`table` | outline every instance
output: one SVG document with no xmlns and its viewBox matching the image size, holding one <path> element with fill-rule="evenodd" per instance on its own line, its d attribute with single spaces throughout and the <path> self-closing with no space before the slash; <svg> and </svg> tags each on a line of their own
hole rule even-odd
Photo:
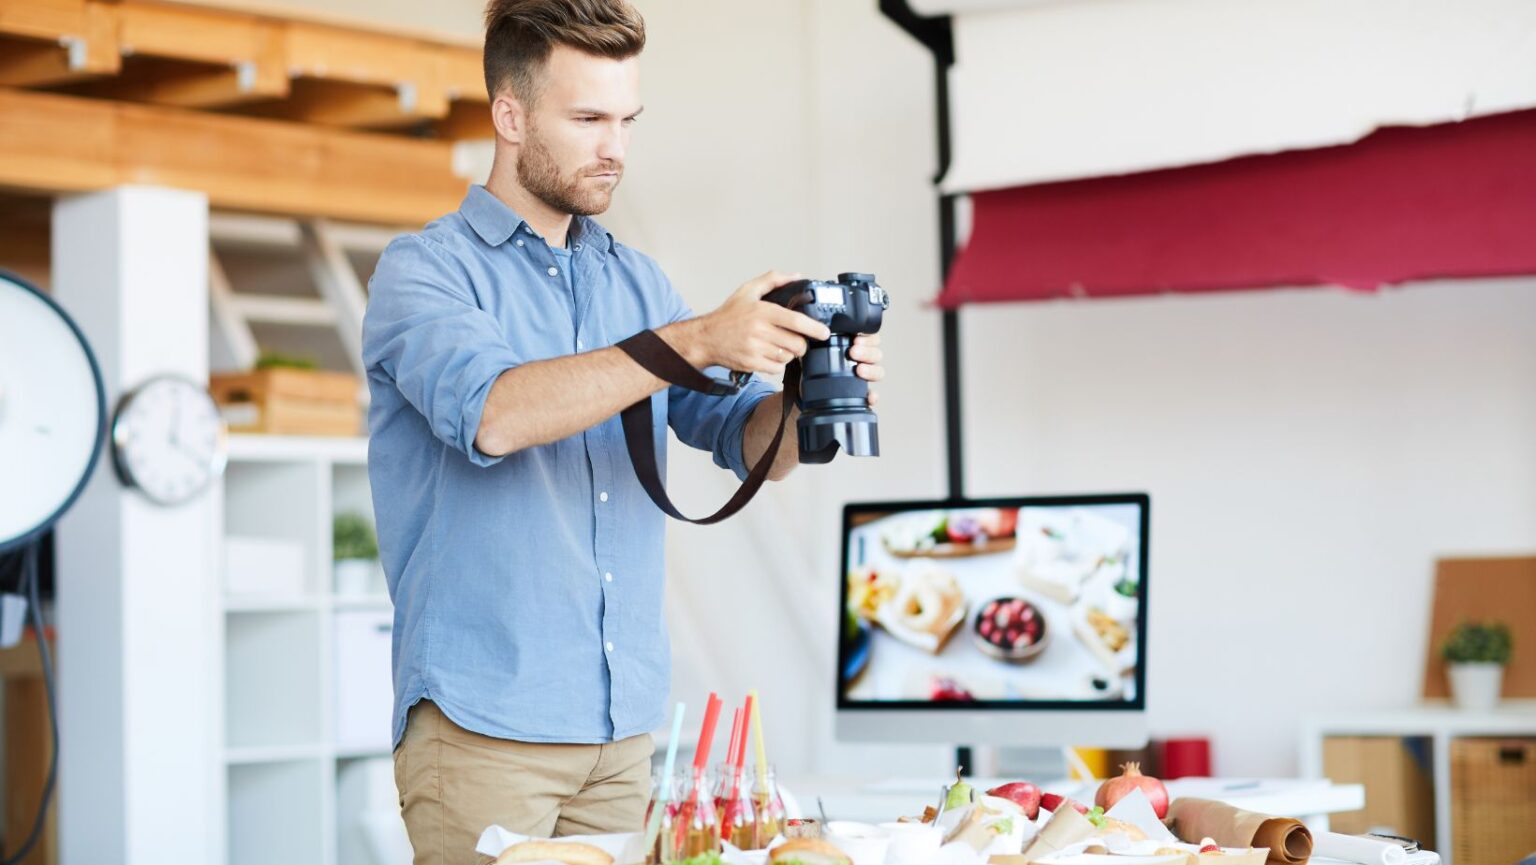
<svg viewBox="0 0 1536 865">
<path fill-rule="evenodd" d="M 1324 779 L 1226 779 L 1192 778 L 1165 782 L 1171 798 L 1188 797 L 1215 799 L 1251 811 L 1301 819 L 1314 831 L 1327 831 L 1329 814 L 1357 810 L 1365 806 L 1364 786 L 1357 784 L 1334 784 Z M 854 778 L 811 776 L 785 779 L 786 805 L 792 816 L 816 815 L 819 795 L 829 818 L 883 823 L 904 815 L 919 816 L 927 805 L 936 805 L 939 791 L 946 779 L 891 779 L 873 782 Z M 1063 780 L 1041 784 L 1042 790 L 1072 797 L 1090 806 L 1099 782 Z M 967 779 L 982 791 L 1015 779 L 977 779 Z"/>
</svg>

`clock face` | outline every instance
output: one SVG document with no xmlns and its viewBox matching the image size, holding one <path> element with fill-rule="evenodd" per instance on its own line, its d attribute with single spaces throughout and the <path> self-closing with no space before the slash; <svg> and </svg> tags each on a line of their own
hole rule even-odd
<svg viewBox="0 0 1536 865">
<path fill-rule="evenodd" d="M 226 458 L 225 426 L 213 400 L 204 388 L 177 376 L 158 376 L 131 391 L 119 408 L 113 424 L 113 454 L 121 480 L 159 504 L 170 505 L 186 502 L 200 493 L 223 471 Z"/>
</svg>

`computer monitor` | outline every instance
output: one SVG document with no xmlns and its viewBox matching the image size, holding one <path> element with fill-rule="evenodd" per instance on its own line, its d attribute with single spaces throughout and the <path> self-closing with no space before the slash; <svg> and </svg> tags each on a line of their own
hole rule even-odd
<svg viewBox="0 0 1536 865">
<path fill-rule="evenodd" d="M 836 735 L 843 741 L 929 742 L 974 745 L 1068 745 L 1135 748 L 1145 744 L 1149 497 L 1140 493 L 965 500 L 854 503 L 843 507 L 836 699 Z"/>
</svg>

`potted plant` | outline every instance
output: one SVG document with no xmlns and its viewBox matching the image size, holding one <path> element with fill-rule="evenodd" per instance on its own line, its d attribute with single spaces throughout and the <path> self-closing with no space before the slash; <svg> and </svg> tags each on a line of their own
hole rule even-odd
<svg viewBox="0 0 1536 865">
<path fill-rule="evenodd" d="M 1138 612 L 1139 581 L 1133 575 L 1126 573 L 1116 580 L 1106 598 L 1106 612 L 1114 619 L 1121 622 L 1131 622 L 1135 620 Z"/>
<path fill-rule="evenodd" d="M 377 590 L 373 588 L 375 575 L 378 571 L 378 550 L 376 537 L 370 518 L 358 513 L 346 513 L 335 516 L 333 523 L 333 549 L 334 573 L 337 595 L 361 595 Z"/>
<path fill-rule="evenodd" d="M 1441 645 L 1441 656 L 1446 663 L 1453 699 L 1461 709 L 1487 711 L 1496 707 L 1500 698 L 1503 671 L 1512 654 L 1512 639 L 1508 625 L 1498 621 L 1480 622 L 1467 621 L 1458 625 Z"/>
</svg>

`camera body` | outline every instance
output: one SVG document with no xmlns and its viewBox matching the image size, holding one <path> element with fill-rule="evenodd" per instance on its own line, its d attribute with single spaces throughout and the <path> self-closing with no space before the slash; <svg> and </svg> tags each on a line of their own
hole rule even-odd
<svg viewBox="0 0 1536 865">
<path fill-rule="evenodd" d="M 854 456 L 879 456 L 878 420 L 867 404 L 868 384 L 854 373 L 855 364 L 847 355 L 856 335 L 878 333 L 890 298 L 871 273 L 840 273 L 835 281 L 797 280 L 773 290 L 762 299 L 808 315 L 827 326 L 832 333 L 826 341 L 811 341 L 802 362 L 797 431 L 800 463 L 830 463 L 840 449 Z"/>
</svg>

